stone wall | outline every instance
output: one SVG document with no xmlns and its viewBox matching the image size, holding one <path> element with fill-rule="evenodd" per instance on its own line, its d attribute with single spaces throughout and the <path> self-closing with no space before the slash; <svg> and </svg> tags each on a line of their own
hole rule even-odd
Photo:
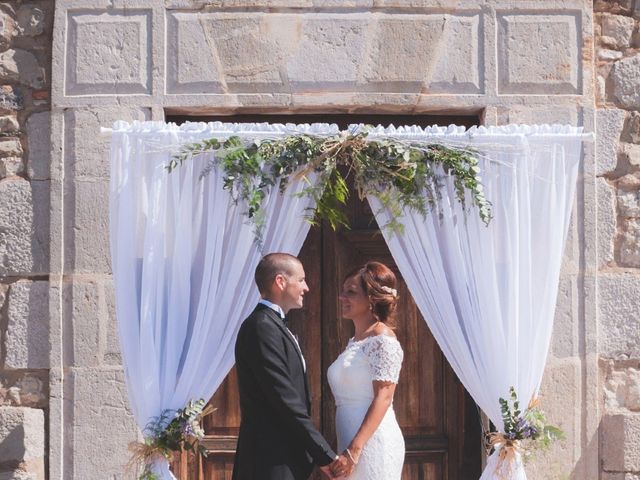
<svg viewBox="0 0 640 480">
<path fill-rule="evenodd" d="M 599 267 L 600 357 L 603 386 L 602 393 L 603 413 L 600 435 L 603 480 L 634 480 L 640 478 L 640 310 L 638 305 L 640 296 L 640 0 L 617 2 L 595 2 L 595 29 L 597 44 L 597 98 L 598 138 L 602 159 L 606 154 L 607 160 L 599 165 L 597 181 L 599 197 L 599 230 L 602 237 Z"/>
<path fill-rule="evenodd" d="M 346 0 L 218 0 L 61 0 L 55 1 L 0 3 L 0 322 L 0 426 L 0 464 L 0 468 L 30 470 L 14 477 L 55 479 L 134 478 L 122 469 L 127 460 L 126 446 L 137 434 L 127 401 L 116 334 L 108 242 L 108 138 L 97 133 L 115 120 L 163 120 L 167 113 L 319 113 L 328 112 L 481 114 L 483 124 L 563 122 L 597 130 L 597 156 L 593 143 L 587 145 L 561 276 L 555 332 L 542 390 L 544 407 L 567 434 L 567 440 L 529 464 L 530 479 L 638 480 L 640 341 L 638 179 L 640 132 L 638 29 L 632 1 L 593 3 L 589 0 Z M 24 438 L 23 459 L 2 449 L 2 438 Z"/>
<path fill-rule="evenodd" d="M 53 3 L 48 1 L 0 2 L 0 396 L 0 478 L 23 479 L 45 479 L 47 434 L 46 422 L 49 410 L 49 340 L 48 335 L 49 313 L 49 162 L 49 139 L 51 56 L 53 21 Z"/>
</svg>

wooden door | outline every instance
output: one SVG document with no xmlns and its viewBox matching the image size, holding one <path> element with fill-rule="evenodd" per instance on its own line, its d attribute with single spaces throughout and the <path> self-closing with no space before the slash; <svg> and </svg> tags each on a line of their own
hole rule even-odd
<svg viewBox="0 0 640 480">
<path fill-rule="evenodd" d="M 353 193 L 347 206 L 352 229 L 335 232 L 326 225 L 312 228 L 299 256 L 305 268 L 310 291 L 305 297 L 304 309 L 290 312 L 290 328 L 298 335 L 307 363 L 312 395 L 312 417 L 330 443 L 335 446 L 334 403 L 326 379 L 326 370 L 345 346 L 354 331 L 350 322 L 340 319 L 337 297 L 344 274 L 368 260 L 379 260 L 391 267 L 398 277 L 400 299 L 397 334 L 405 353 L 403 366 L 394 402 L 396 413 L 404 435 L 407 448 L 403 480 L 466 480 L 480 477 L 481 459 L 481 428 L 477 409 L 451 369 L 428 329 L 403 281 L 380 233 L 366 202 L 360 202 Z M 180 480 L 230 480 L 240 419 L 235 369 L 232 369 L 227 378 L 211 400 L 217 411 L 205 420 L 206 446 L 211 454 L 202 463 L 185 453 L 174 460 L 172 468 Z M 215 116 L 197 118 L 206 121 L 255 121 L 310 123 L 318 121 L 336 123 L 343 129 L 350 123 L 440 125 L 456 124 L 468 126 L 477 124 L 477 117 L 441 116 L 319 115 L 274 116 L 254 115 Z M 180 123 L 194 118 L 173 116 L 166 119 Z M 324 478 L 316 470 L 313 480 Z"/>
</svg>

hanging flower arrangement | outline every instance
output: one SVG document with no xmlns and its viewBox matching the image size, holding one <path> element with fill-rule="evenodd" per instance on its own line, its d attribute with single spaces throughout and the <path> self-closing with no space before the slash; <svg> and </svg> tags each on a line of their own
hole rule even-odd
<svg viewBox="0 0 640 480">
<path fill-rule="evenodd" d="M 382 227 L 401 234 L 403 227 L 399 220 L 405 207 L 425 215 L 430 211 L 437 211 L 445 176 L 452 177 L 457 199 L 465 209 L 475 206 L 482 221 L 487 225 L 491 219 L 490 203 L 485 197 L 479 172 L 477 153 L 473 149 L 453 147 L 431 142 L 368 138 L 368 129 L 355 133 L 347 132 L 328 137 L 300 134 L 278 139 L 257 140 L 248 143 L 235 135 L 222 142 L 215 138 L 185 144 L 172 158 L 166 169 L 172 171 L 184 162 L 200 154 L 210 152 L 215 153 L 215 160 L 202 171 L 204 176 L 217 162 L 224 170 L 224 188 L 230 191 L 236 201 L 244 201 L 247 206 L 246 215 L 254 224 L 257 239 L 261 238 L 265 220 L 263 203 L 270 189 L 278 185 L 281 192 L 286 189 L 289 179 L 305 179 L 312 173 L 318 176 L 318 181 L 309 183 L 299 194 L 313 198 L 317 207 L 307 217 L 313 224 L 324 218 L 334 229 L 341 225 L 348 228 L 348 220 L 343 209 L 348 197 L 347 177 L 351 177 L 359 198 L 375 197 L 393 214 L 394 220 Z"/>
<path fill-rule="evenodd" d="M 144 442 L 132 442 L 129 446 L 132 457 L 128 465 L 132 468 L 142 463 L 143 469 L 138 480 L 157 480 L 158 476 L 151 471 L 151 464 L 155 458 L 163 458 L 170 462 L 173 457 L 174 452 L 189 451 L 207 458 L 206 448 L 200 443 L 204 439 L 205 433 L 200 424 L 202 418 L 210 414 L 215 410 L 211 405 L 207 405 L 205 399 L 190 400 L 183 409 L 174 410 L 164 410 L 161 415 L 152 419 L 146 426 L 143 432 L 145 438 Z"/>
<path fill-rule="evenodd" d="M 537 398 L 533 399 L 525 410 L 521 410 L 515 387 L 511 387 L 509 393 L 509 399 L 500 398 L 499 400 L 504 427 L 504 433 L 498 432 L 492 432 L 487 435 L 488 448 L 499 449 L 499 458 L 495 472 L 498 478 L 509 478 L 513 470 L 517 455 L 526 456 L 531 455 L 534 450 L 542 451 L 548 449 L 553 442 L 564 438 L 563 431 L 549 423 L 544 412 L 539 407 L 539 402 Z"/>
</svg>

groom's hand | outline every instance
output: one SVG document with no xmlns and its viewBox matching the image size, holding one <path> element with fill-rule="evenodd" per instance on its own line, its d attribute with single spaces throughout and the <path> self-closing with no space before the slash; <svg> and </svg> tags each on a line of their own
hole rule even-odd
<svg viewBox="0 0 640 480">
<path fill-rule="evenodd" d="M 332 473 L 330 466 L 334 464 L 333 463 L 328 465 L 320 467 L 319 467 L 322 472 L 330 479 L 334 479 L 335 478 Z"/>
<path fill-rule="evenodd" d="M 340 454 L 336 460 L 329 465 L 330 470 L 333 475 L 333 478 L 342 477 L 348 477 L 352 473 L 353 467 L 352 463 L 349 460 L 344 454 Z"/>
</svg>

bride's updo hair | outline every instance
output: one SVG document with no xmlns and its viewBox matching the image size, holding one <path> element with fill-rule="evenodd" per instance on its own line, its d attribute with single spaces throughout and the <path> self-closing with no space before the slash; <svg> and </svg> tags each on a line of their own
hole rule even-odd
<svg viewBox="0 0 640 480">
<path fill-rule="evenodd" d="M 395 318 L 398 296 L 396 288 L 397 280 L 395 275 L 392 270 L 380 262 L 370 261 L 362 267 L 352 271 L 344 279 L 359 278 L 361 286 L 369 299 L 371 310 L 375 319 L 383 323 L 391 328 L 396 328 Z"/>
</svg>

